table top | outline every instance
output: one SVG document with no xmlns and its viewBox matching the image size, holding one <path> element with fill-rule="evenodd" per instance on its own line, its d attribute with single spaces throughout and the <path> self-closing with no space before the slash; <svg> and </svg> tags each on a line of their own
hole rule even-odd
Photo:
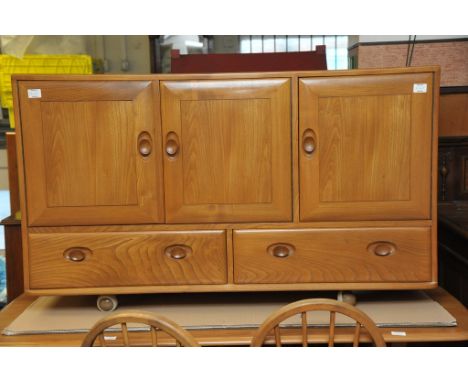
<svg viewBox="0 0 468 382">
<path fill-rule="evenodd" d="M 468 311 L 463 305 L 447 292 L 441 288 L 433 289 L 424 292 L 440 304 L 457 319 L 458 327 L 416 327 L 380 328 L 386 343 L 435 342 L 451 342 L 468 341 Z M 247 328 L 243 329 L 210 329 L 190 330 L 200 344 L 206 346 L 249 346 L 256 329 L 254 328 Z M 11 336 L 0 335 L 0 346 L 79 346 L 84 338 L 85 333 L 17 335 Z M 23 294 L 8 305 L 0 313 L 0 332 L 14 320 L 32 303 L 39 297 Z M 328 339 L 328 328 L 316 328 L 312 343 L 326 343 Z M 336 343 L 345 342 L 352 342 L 354 328 L 346 328 L 336 336 Z M 284 332 L 285 343 L 291 343 L 300 342 L 300 336 L 292 329 Z M 397 331 L 400 335 L 391 334 Z M 401 332 L 407 334 L 402 337 Z M 369 340 L 363 337 L 364 341 Z"/>
</svg>

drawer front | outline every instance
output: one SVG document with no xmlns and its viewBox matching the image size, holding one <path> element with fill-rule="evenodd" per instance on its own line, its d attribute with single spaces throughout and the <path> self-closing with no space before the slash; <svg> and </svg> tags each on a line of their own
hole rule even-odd
<svg viewBox="0 0 468 382">
<path fill-rule="evenodd" d="M 414 282 L 431 281 L 431 243 L 430 228 L 358 228 L 354 229 L 315 229 L 293 230 L 240 230 L 234 232 L 234 279 L 237 284 L 260 283 L 343 283 L 366 282 Z"/>
<path fill-rule="evenodd" d="M 226 240 L 224 231 L 198 231 L 123 233 L 74 233 L 30 234 L 30 255 L 29 259 L 30 273 L 30 285 L 31 289 L 50 288 L 62 288 L 163 285 L 206 284 L 223 284 L 227 281 L 226 258 Z"/>
</svg>

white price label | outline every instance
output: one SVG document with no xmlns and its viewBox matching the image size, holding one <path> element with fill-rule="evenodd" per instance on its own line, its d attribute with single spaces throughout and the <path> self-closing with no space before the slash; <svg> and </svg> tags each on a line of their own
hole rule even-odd
<svg viewBox="0 0 468 382">
<path fill-rule="evenodd" d="M 28 89 L 28 98 L 41 98 L 41 89 Z"/>
<path fill-rule="evenodd" d="M 415 83 L 413 86 L 413 93 L 426 93 L 427 91 L 427 84 L 425 83 Z"/>
</svg>

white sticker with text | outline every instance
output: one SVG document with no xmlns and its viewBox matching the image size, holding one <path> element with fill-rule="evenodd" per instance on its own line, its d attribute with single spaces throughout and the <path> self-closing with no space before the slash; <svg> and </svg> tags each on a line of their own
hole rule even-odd
<svg viewBox="0 0 468 382">
<path fill-rule="evenodd" d="M 426 93 L 427 91 L 427 84 L 425 83 L 415 83 L 413 86 L 413 93 Z"/>
<path fill-rule="evenodd" d="M 28 89 L 28 98 L 41 98 L 41 89 Z"/>
</svg>

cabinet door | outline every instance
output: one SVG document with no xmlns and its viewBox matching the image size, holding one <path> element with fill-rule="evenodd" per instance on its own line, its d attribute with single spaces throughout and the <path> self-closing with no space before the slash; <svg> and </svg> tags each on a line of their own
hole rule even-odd
<svg viewBox="0 0 468 382">
<path fill-rule="evenodd" d="M 179 81 L 162 82 L 162 122 L 165 156 L 164 164 L 166 220 L 170 222 L 226 222 L 249 221 L 286 221 L 291 219 L 291 134 L 290 79 L 259 79 L 257 80 Z"/>
<path fill-rule="evenodd" d="M 433 82 L 431 73 L 416 74 L 349 76 L 329 78 L 305 78 L 300 80 L 300 146 L 300 220 L 367 220 L 402 219 L 430 219 L 431 172 Z"/>
<path fill-rule="evenodd" d="M 21 128 L 24 153 L 28 223 L 34 226 L 72 224 L 123 224 L 161 222 L 164 217 L 162 191 L 162 163 L 158 163 L 156 158 L 161 158 L 160 126 L 155 123 L 154 114 L 153 87 L 151 81 L 30 81 L 19 83 L 19 94 L 21 118 Z"/>
</svg>

